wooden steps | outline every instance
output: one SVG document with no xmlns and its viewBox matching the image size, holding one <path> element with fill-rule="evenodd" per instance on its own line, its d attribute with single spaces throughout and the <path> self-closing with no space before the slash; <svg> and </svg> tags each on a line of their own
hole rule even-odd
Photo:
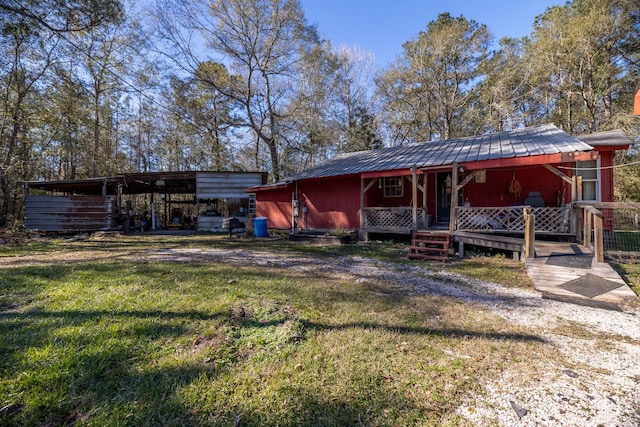
<svg viewBox="0 0 640 427">
<path fill-rule="evenodd" d="M 407 257 L 409 259 L 420 259 L 442 261 L 446 263 L 448 256 L 450 241 L 450 236 L 448 233 L 426 232 L 415 232 L 413 236 Z"/>
</svg>

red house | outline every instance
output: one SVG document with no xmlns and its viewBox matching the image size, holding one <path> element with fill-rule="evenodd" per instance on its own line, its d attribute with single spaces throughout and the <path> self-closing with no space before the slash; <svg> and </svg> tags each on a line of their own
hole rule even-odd
<svg viewBox="0 0 640 427">
<path fill-rule="evenodd" d="M 631 141 L 621 130 L 574 137 L 549 124 L 499 133 L 343 154 L 325 163 L 306 170 L 281 182 L 252 188 L 246 191 L 256 194 L 256 216 L 267 217 L 269 228 L 301 230 L 308 229 L 332 230 L 337 229 L 358 230 L 362 239 L 373 233 L 406 234 L 436 226 L 458 230 L 473 229 L 490 229 L 500 232 L 521 232 L 521 222 L 514 221 L 509 209 L 522 209 L 523 205 L 543 210 L 553 218 L 548 225 L 541 221 L 541 230 L 556 234 L 571 234 L 568 212 L 572 203 L 580 200 L 613 201 L 613 174 L 611 168 L 614 150 L 628 149 Z"/>
</svg>

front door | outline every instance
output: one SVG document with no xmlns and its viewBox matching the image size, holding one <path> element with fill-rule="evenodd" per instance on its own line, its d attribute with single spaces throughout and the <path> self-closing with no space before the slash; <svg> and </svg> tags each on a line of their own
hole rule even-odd
<svg viewBox="0 0 640 427">
<path fill-rule="evenodd" d="M 437 209 L 436 214 L 438 223 L 449 222 L 450 218 L 451 201 L 452 183 L 452 177 L 451 172 L 445 172 L 443 173 L 437 173 L 436 183 L 437 205 Z"/>
</svg>

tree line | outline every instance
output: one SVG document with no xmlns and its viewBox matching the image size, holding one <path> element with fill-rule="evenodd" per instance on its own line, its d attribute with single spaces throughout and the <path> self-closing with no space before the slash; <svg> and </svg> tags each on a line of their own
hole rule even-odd
<svg viewBox="0 0 640 427">
<path fill-rule="evenodd" d="M 634 94 L 640 87 L 640 7 L 636 0 L 572 0 L 563 5 L 551 7 L 533 21 L 530 36 L 495 41 L 488 26 L 465 17 L 442 13 L 416 36 L 403 44 L 395 62 L 379 69 L 372 54 L 356 48 L 333 47 L 306 18 L 299 0 L 158 0 L 142 4 L 119 0 L 0 0 L 0 228 L 22 218 L 25 181 L 98 177 L 127 172 L 190 170 L 266 170 L 274 181 L 345 152 L 454 138 L 550 122 L 575 135 L 620 128 L 636 139 L 640 134 L 640 119 L 632 116 Z M 621 171 L 628 177 L 618 193 L 621 198 L 638 197 L 638 168 Z"/>
</svg>

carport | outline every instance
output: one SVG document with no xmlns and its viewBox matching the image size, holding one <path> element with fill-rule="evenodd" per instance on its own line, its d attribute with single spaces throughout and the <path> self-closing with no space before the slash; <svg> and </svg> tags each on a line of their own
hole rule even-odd
<svg viewBox="0 0 640 427">
<path fill-rule="evenodd" d="M 162 229 L 190 229 L 212 231 L 221 231 L 224 218 L 247 217 L 255 213 L 255 196 L 244 191 L 248 188 L 266 183 L 268 174 L 261 172 L 209 172 L 189 171 L 185 172 L 156 172 L 123 174 L 111 177 L 73 180 L 39 181 L 26 182 L 26 225 L 28 229 L 55 232 L 71 232 L 104 230 L 139 231 Z"/>
</svg>

